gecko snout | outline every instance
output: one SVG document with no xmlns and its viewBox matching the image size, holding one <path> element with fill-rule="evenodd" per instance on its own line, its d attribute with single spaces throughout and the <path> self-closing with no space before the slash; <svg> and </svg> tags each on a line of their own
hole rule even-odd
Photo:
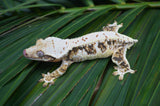
<svg viewBox="0 0 160 106">
<path fill-rule="evenodd" d="M 25 48 L 23 51 L 23 54 L 26 58 L 27 56 L 27 54 Z"/>
</svg>

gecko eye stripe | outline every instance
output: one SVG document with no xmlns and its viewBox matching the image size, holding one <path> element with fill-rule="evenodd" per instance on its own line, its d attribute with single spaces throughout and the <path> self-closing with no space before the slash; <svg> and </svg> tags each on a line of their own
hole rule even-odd
<svg viewBox="0 0 160 106">
<path fill-rule="evenodd" d="M 37 55 L 40 57 L 43 57 L 44 56 L 44 52 L 40 51 L 37 51 Z"/>
</svg>

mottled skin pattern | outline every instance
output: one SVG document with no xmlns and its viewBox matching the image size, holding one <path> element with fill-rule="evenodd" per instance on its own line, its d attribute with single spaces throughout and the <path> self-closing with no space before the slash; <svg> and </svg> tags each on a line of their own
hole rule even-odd
<svg viewBox="0 0 160 106">
<path fill-rule="evenodd" d="M 103 27 L 103 31 L 99 32 L 92 33 L 78 38 L 62 40 L 62 39 L 51 37 L 53 38 L 48 38 L 44 40 L 41 39 L 37 41 L 36 45 L 24 50 L 24 56 L 31 59 L 35 60 L 46 61 L 55 62 L 62 61 L 62 62 L 61 66 L 51 73 L 48 72 L 47 74 L 42 74 L 43 78 L 38 81 L 43 82 L 44 82 L 43 86 L 45 87 L 49 84 L 47 83 L 54 84 L 54 80 L 65 73 L 67 69 L 72 63 L 77 62 L 94 59 L 99 58 L 105 58 L 112 55 L 112 61 L 118 66 L 114 67 L 117 71 L 113 72 L 113 75 L 119 75 L 119 80 L 122 80 L 125 74 L 128 73 L 134 73 L 135 71 L 131 69 L 129 64 L 126 58 L 126 52 L 132 45 L 138 41 L 138 40 L 134 39 L 118 33 L 118 29 L 124 24 L 117 25 L 117 21 L 112 24 L 108 24 L 110 25 Z"/>
</svg>

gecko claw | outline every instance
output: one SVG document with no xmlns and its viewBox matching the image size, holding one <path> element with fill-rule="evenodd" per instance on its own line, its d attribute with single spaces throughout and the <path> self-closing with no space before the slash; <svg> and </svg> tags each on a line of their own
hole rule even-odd
<svg viewBox="0 0 160 106">
<path fill-rule="evenodd" d="M 138 70 L 130 70 L 130 73 L 133 74 Z"/>
<path fill-rule="evenodd" d="M 53 81 L 49 84 L 54 85 L 55 82 Z"/>
<path fill-rule="evenodd" d="M 123 27 L 123 23 L 119 24 L 122 26 L 120 27 Z"/>
<path fill-rule="evenodd" d="M 118 71 L 116 71 L 112 73 L 115 77 L 116 76 L 118 75 Z"/>
<path fill-rule="evenodd" d="M 117 25 L 117 21 L 115 19 L 113 24 L 116 25 Z"/>
<path fill-rule="evenodd" d="M 111 73 L 115 76 L 119 75 L 119 80 L 123 80 L 124 76 L 124 73 L 120 73 L 119 71 L 114 71 L 116 72 Z"/>
<path fill-rule="evenodd" d="M 48 84 L 46 81 L 43 85 L 43 87 L 46 87 Z"/>
<path fill-rule="evenodd" d="M 42 78 L 38 81 L 40 82 L 44 82 L 44 79 Z"/>
<path fill-rule="evenodd" d="M 120 75 L 119 78 L 119 80 L 123 80 L 124 76 L 125 75 Z"/>
<path fill-rule="evenodd" d="M 113 69 L 118 70 L 118 67 L 116 66 L 113 67 L 115 68 Z"/>
<path fill-rule="evenodd" d="M 42 73 L 42 77 L 45 77 L 45 75 L 46 74 Z"/>
</svg>

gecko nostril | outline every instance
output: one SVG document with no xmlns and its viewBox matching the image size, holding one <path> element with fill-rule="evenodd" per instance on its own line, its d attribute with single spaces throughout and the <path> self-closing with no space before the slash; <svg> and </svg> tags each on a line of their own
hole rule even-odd
<svg viewBox="0 0 160 106">
<path fill-rule="evenodd" d="M 23 54 L 26 58 L 27 55 L 26 50 L 23 50 Z"/>
</svg>

